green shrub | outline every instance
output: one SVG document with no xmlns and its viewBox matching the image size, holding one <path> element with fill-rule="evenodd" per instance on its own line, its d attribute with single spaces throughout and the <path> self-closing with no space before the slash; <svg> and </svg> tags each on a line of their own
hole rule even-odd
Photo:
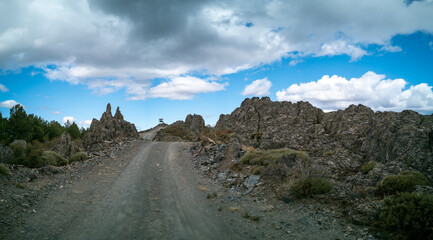
<svg viewBox="0 0 433 240">
<path fill-rule="evenodd" d="M 24 162 L 20 163 L 28 167 L 34 168 L 38 168 L 44 166 L 45 164 L 42 158 L 42 154 L 43 152 L 42 145 L 38 142 L 36 141 L 32 143 L 34 144 L 27 144 L 27 145 L 25 153 L 25 157 Z"/>
<path fill-rule="evenodd" d="M 83 161 L 88 159 L 88 157 L 86 153 L 84 152 L 78 152 L 74 154 L 70 157 L 69 162 L 69 163 L 77 161 Z"/>
<path fill-rule="evenodd" d="M 296 181 L 290 188 L 291 193 L 295 195 L 297 198 L 308 197 L 315 196 L 313 195 L 327 193 L 331 191 L 333 187 L 332 183 L 327 180 L 320 178 L 304 178 Z"/>
<path fill-rule="evenodd" d="M 209 194 L 211 193 L 207 194 L 207 199 L 212 199 L 216 197 L 217 197 L 217 193 L 215 191 L 213 194 Z"/>
<path fill-rule="evenodd" d="M 368 162 L 362 165 L 361 168 L 361 172 L 364 174 L 366 174 L 374 168 L 376 164 L 376 162 L 369 161 L 371 162 Z"/>
<path fill-rule="evenodd" d="M 189 141 L 193 141 L 195 137 L 194 137 L 190 131 L 187 131 L 181 128 L 182 127 L 174 125 L 170 126 L 169 126 L 160 130 L 159 129 L 158 135 L 167 136 L 172 136 L 179 137 L 185 140 Z"/>
<path fill-rule="evenodd" d="M 231 139 L 234 135 L 233 131 L 229 129 L 224 129 L 226 130 L 219 130 L 211 131 L 209 134 L 209 138 L 217 142 L 224 143 Z"/>
<path fill-rule="evenodd" d="M 398 231 L 409 239 L 433 239 L 433 195 L 413 193 L 398 193 L 386 198 L 385 197 L 384 206 L 379 216 L 379 223 L 385 228 Z"/>
<path fill-rule="evenodd" d="M 324 153 L 326 154 L 324 155 L 328 156 L 332 156 L 334 154 L 333 151 L 328 151 Z"/>
<path fill-rule="evenodd" d="M 67 160 L 55 152 L 53 151 L 44 151 L 42 154 L 42 160 L 44 165 L 62 166 L 67 164 Z"/>
<path fill-rule="evenodd" d="M 244 164 L 254 165 L 267 166 L 271 164 L 276 164 L 279 160 L 283 158 L 283 156 L 287 156 L 293 153 L 294 153 L 301 159 L 309 159 L 309 157 L 307 153 L 306 152 L 298 151 L 286 148 L 280 148 L 282 149 L 262 150 L 255 150 L 251 151 L 244 155 L 241 159 L 241 163 Z"/>
<path fill-rule="evenodd" d="M 9 175 L 10 173 L 10 172 L 9 168 L 4 165 L 5 164 L 0 164 L 0 174 L 5 175 Z"/>
<path fill-rule="evenodd" d="M 250 212 L 246 212 L 242 214 L 242 217 L 248 219 L 250 219 L 252 221 L 258 221 L 262 218 L 259 216 L 253 216 L 248 213 Z"/>
<path fill-rule="evenodd" d="M 13 153 L 11 158 L 9 162 L 15 164 L 23 164 L 24 161 L 26 156 L 26 148 L 23 146 L 19 144 L 11 144 L 10 147 L 11 148 Z"/>
<path fill-rule="evenodd" d="M 26 187 L 21 183 L 16 183 L 15 186 L 18 188 L 23 189 Z"/>
<path fill-rule="evenodd" d="M 391 175 L 386 177 L 379 183 L 377 188 L 378 192 L 384 195 L 389 195 L 394 194 L 400 192 L 413 192 L 415 185 L 429 185 L 428 179 L 422 174 L 418 172 L 410 171 L 404 171 L 397 175 Z"/>
<path fill-rule="evenodd" d="M 263 166 L 254 166 L 251 170 L 251 174 L 254 175 L 260 175 L 264 168 Z"/>
</svg>

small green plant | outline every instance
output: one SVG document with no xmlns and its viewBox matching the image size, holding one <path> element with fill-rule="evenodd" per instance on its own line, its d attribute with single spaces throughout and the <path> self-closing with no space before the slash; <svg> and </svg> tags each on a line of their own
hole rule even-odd
<svg viewBox="0 0 433 240">
<path fill-rule="evenodd" d="M 328 151 L 324 153 L 326 154 L 324 155 L 328 156 L 332 156 L 334 154 L 333 151 Z"/>
<path fill-rule="evenodd" d="M 84 152 L 78 152 L 74 154 L 70 157 L 69 162 L 70 163 L 78 161 L 83 161 L 88 159 L 88 157 L 86 153 Z"/>
<path fill-rule="evenodd" d="M 375 162 L 372 161 L 368 162 L 362 165 L 361 167 L 361 171 L 363 174 L 367 174 L 370 171 L 376 166 L 376 162 Z"/>
<path fill-rule="evenodd" d="M 4 165 L 5 164 L 0 164 L 0 174 L 5 175 L 9 175 L 10 173 L 10 172 L 9 168 Z"/>
<path fill-rule="evenodd" d="M 399 231 L 403 236 L 407 236 L 408 239 L 433 239 L 433 195 L 426 194 L 410 193 L 398 193 L 389 197 L 385 198 L 384 205 L 379 216 L 379 223 L 385 228 L 392 230 Z"/>
<path fill-rule="evenodd" d="M 14 185 L 18 188 L 23 189 L 25 188 L 23 184 L 19 183 L 17 183 Z"/>
<path fill-rule="evenodd" d="M 304 178 L 296 181 L 290 188 L 291 193 L 295 195 L 297 198 L 310 197 L 311 197 L 317 194 L 322 194 L 327 193 L 331 191 L 333 187 L 332 183 L 322 178 Z"/>
<path fill-rule="evenodd" d="M 42 160 L 45 166 L 46 165 L 61 166 L 67 164 L 67 160 L 65 159 L 55 152 L 51 151 L 44 151 L 42 154 Z"/>
<path fill-rule="evenodd" d="M 249 152 L 242 157 L 240 162 L 245 165 L 252 165 L 269 166 L 267 165 L 278 163 L 278 161 L 282 159 L 283 156 L 288 156 L 293 153 L 297 155 L 298 158 L 303 159 L 309 159 L 309 157 L 307 153 L 306 152 L 298 151 L 286 148 L 280 148 L 282 149 L 262 150 L 253 150 Z"/>
<path fill-rule="evenodd" d="M 216 197 L 217 197 L 217 193 L 215 191 L 213 194 L 209 194 L 211 193 L 207 194 L 207 199 L 212 199 Z"/>
<path fill-rule="evenodd" d="M 248 213 L 250 212 L 244 212 L 242 215 L 242 217 L 248 219 L 252 221 L 258 221 L 262 218 L 259 216 L 253 216 Z"/>
<path fill-rule="evenodd" d="M 218 210 L 220 213 L 223 209 L 220 205 L 217 210 Z"/>
<path fill-rule="evenodd" d="M 418 172 L 410 171 L 403 171 L 398 175 L 394 175 L 386 176 L 378 185 L 377 189 L 380 194 L 385 195 L 391 195 L 400 192 L 413 192 L 415 185 L 429 185 L 428 179 L 422 174 Z"/>
<path fill-rule="evenodd" d="M 262 171 L 264 168 L 263 166 L 254 166 L 253 168 L 252 166 L 251 173 L 253 175 L 260 175 Z"/>
</svg>

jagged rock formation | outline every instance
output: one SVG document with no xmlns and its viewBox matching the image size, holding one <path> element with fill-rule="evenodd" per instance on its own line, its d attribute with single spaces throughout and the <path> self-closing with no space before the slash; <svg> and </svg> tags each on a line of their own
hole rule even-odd
<svg viewBox="0 0 433 240">
<path fill-rule="evenodd" d="M 59 140 L 52 150 L 53 151 L 57 153 L 64 158 L 68 159 L 70 156 L 79 151 L 78 147 L 74 144 L 69 134 L 65 132 L 63 132 L 59 139 Z"/>
<path fill-rule="evenodd" d="M 392 112 L 375 112 L 369 108 L 361 105 L 351 105 L 347 109 L 326 113 L 307 102 L 292 103 L 288 102 L 273 102 L 267 97 L 260 98 L 245 99 L 239 108 L 235 109 L 231 114 L 221 116 L 215 127 L 217 129 L 231 129 L 240 143 L 244 145 L 268 149 L 285 147 L 309 151 L 310 155 L 346 173 L 350 170 L 359 169 L 362 163 L 370 161 L 380 162 L 385 164 L 391 162 L 404 168 L 414 169 L 423 173 L 432 180 L 433 174 L 433 115 L 424 116 L 412 111 L 407 110 L 400 113 Z M 326 159 L 326 155 L 332 155 L 332 161 Z"/>
<path fill-rule="evenodd" d="M 203 117 L 199 115 L 195 114 L 193 115 L 189 114 L 184 121 L 177 121 L 158 131 L 154 139 L 156 141 L 195 141 L 198 139 L 205 128 L 205 123 Z"/>
<path fill-rule="evenodd" d="M 118 107 L 113 118 L 111 110 L 111 105 L 108 103 L 106 110 L 102 115 L 100 120 L 93 119 L 89 130 L 83 139 L 83 147 L 87 150 L 96 150 L 104 148 L 106 144 L 114 140 L 117 140 L 133 138 L 134 139 L 139 138 L 139 135 L 134 124 L 125 121 L 123 116 L 120 111 Z"/>
</svg>

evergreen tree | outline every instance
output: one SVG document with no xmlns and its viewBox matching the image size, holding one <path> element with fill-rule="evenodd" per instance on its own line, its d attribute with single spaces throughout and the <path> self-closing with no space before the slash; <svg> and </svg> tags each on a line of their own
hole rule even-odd
<svg viewBox="0 0 433 240">
<path fill-rule="evenodd" d="M 27 142 L 31 142 L 32 138 L 32 128 L 31 123 L 27 117 L 27 115 L 22 105 L 16 104 L 18 105 L 16 105 L 10 109 L 9 126 L 9 130 L 11 141 L 17 139 L 23 139 L 27 141 Z"/>
<path fill-rule="evenodd" d="M 80 135 L 80 131 L 76 123 L 74 121 L 67 129 L 67 133 L 74 139 L 80 138 L 81 134 Z"/>
<path fill-rule="evenodd" d="M 9 123 L 7 118 L 3 118 L 1 112 L 0 113 L 0 143 L 4 144 L 8 144 L 10 142 L 9 129 Z"/>
<path fill-rule="evenodd" d="M 48 137 L 50 140 L 54 138 L 58 137 L 63 133 L 64 129 L 61 125 L 61 124 L 56 121 L 52 120 L 48 125 Z"/>
</svg>

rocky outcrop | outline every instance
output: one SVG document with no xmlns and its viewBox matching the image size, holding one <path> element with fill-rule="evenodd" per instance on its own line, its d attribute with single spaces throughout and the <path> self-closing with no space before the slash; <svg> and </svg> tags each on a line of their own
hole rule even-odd
<svg viewBox="0 0 433 240">
<path fill-rule="evenodd" d="M 11 149 L 7 146 L 3 144 L 0 144 L 0 163 L 4 163 L 8 162 L 13 153 Z"/>
<path fill-rule="evenodd" d="M 386 164 L 395 164 L 407 169 L 414 169 L 423 173 L 431 179 L 433 175 L 433 115 L 424 116 L 412 111 L 404 111 L 400 113 L 392 112 L 375 112 L 369 108 L 361 105 L 351 105 L 347 109 L 326 113 L 306 102 L 293 103 L 289 102 L 273 102 L 268 97 L 247 99 L 242 102 L 241 106 L 228 115 L 221 115 L 215 127 L 217 129 L 231 129 L 239 142 L 244 145 L 267 149 L 286 147 L 306 151 L 317 160 L 332 166 L 335 171 L 345 172 L 358 169 L 365 162 L 374 161 Z"/>
<path fill-rule="evenodd" d="M 139 135 L 134 124 L 125 121 L 123 116 L 120 111 L 118 106 L 114 118 L 111 112 L 111 106 L 112 105 L 108 104 L 105 112 L 101 116 L 100 120 L 93 119 L 89 130 L 83 139 L 83 147 L 87 150 L 100 150 L 106 147 L 107 143 L 115 140 L 130 139 L 134 139 L 139 138 Z"/>
<path fill-rule="evenodd" d="M 193 133 L 197 135 L 201 133 L 205 127 L 205 122 L 202 116 L 201 115 L 193 114 L 194 115 L 188 114 L 185 120 L 185 128 Z"/>
<path fill-rule="evenodd" d="M 69 134 L 65 132 L 63 132 L 59 139 L 57 143 L 53 148 L 52 150 L 64 158 L 68 159 L 71 156 L 75 153 L 79 151 L 78 147 L 74 144 Z"/>
<path fill-rule="evenodd" d="M 157 132 L 154 141 L 164 141 L 168 142 L 179 141 L 197 141 L 205 128 L 205 123 L 203 117 L 199 115 L 195 114 L 193 115 L 189 114 L 184 121 L 177 121 L 165 127 Z"/>
</svg>

